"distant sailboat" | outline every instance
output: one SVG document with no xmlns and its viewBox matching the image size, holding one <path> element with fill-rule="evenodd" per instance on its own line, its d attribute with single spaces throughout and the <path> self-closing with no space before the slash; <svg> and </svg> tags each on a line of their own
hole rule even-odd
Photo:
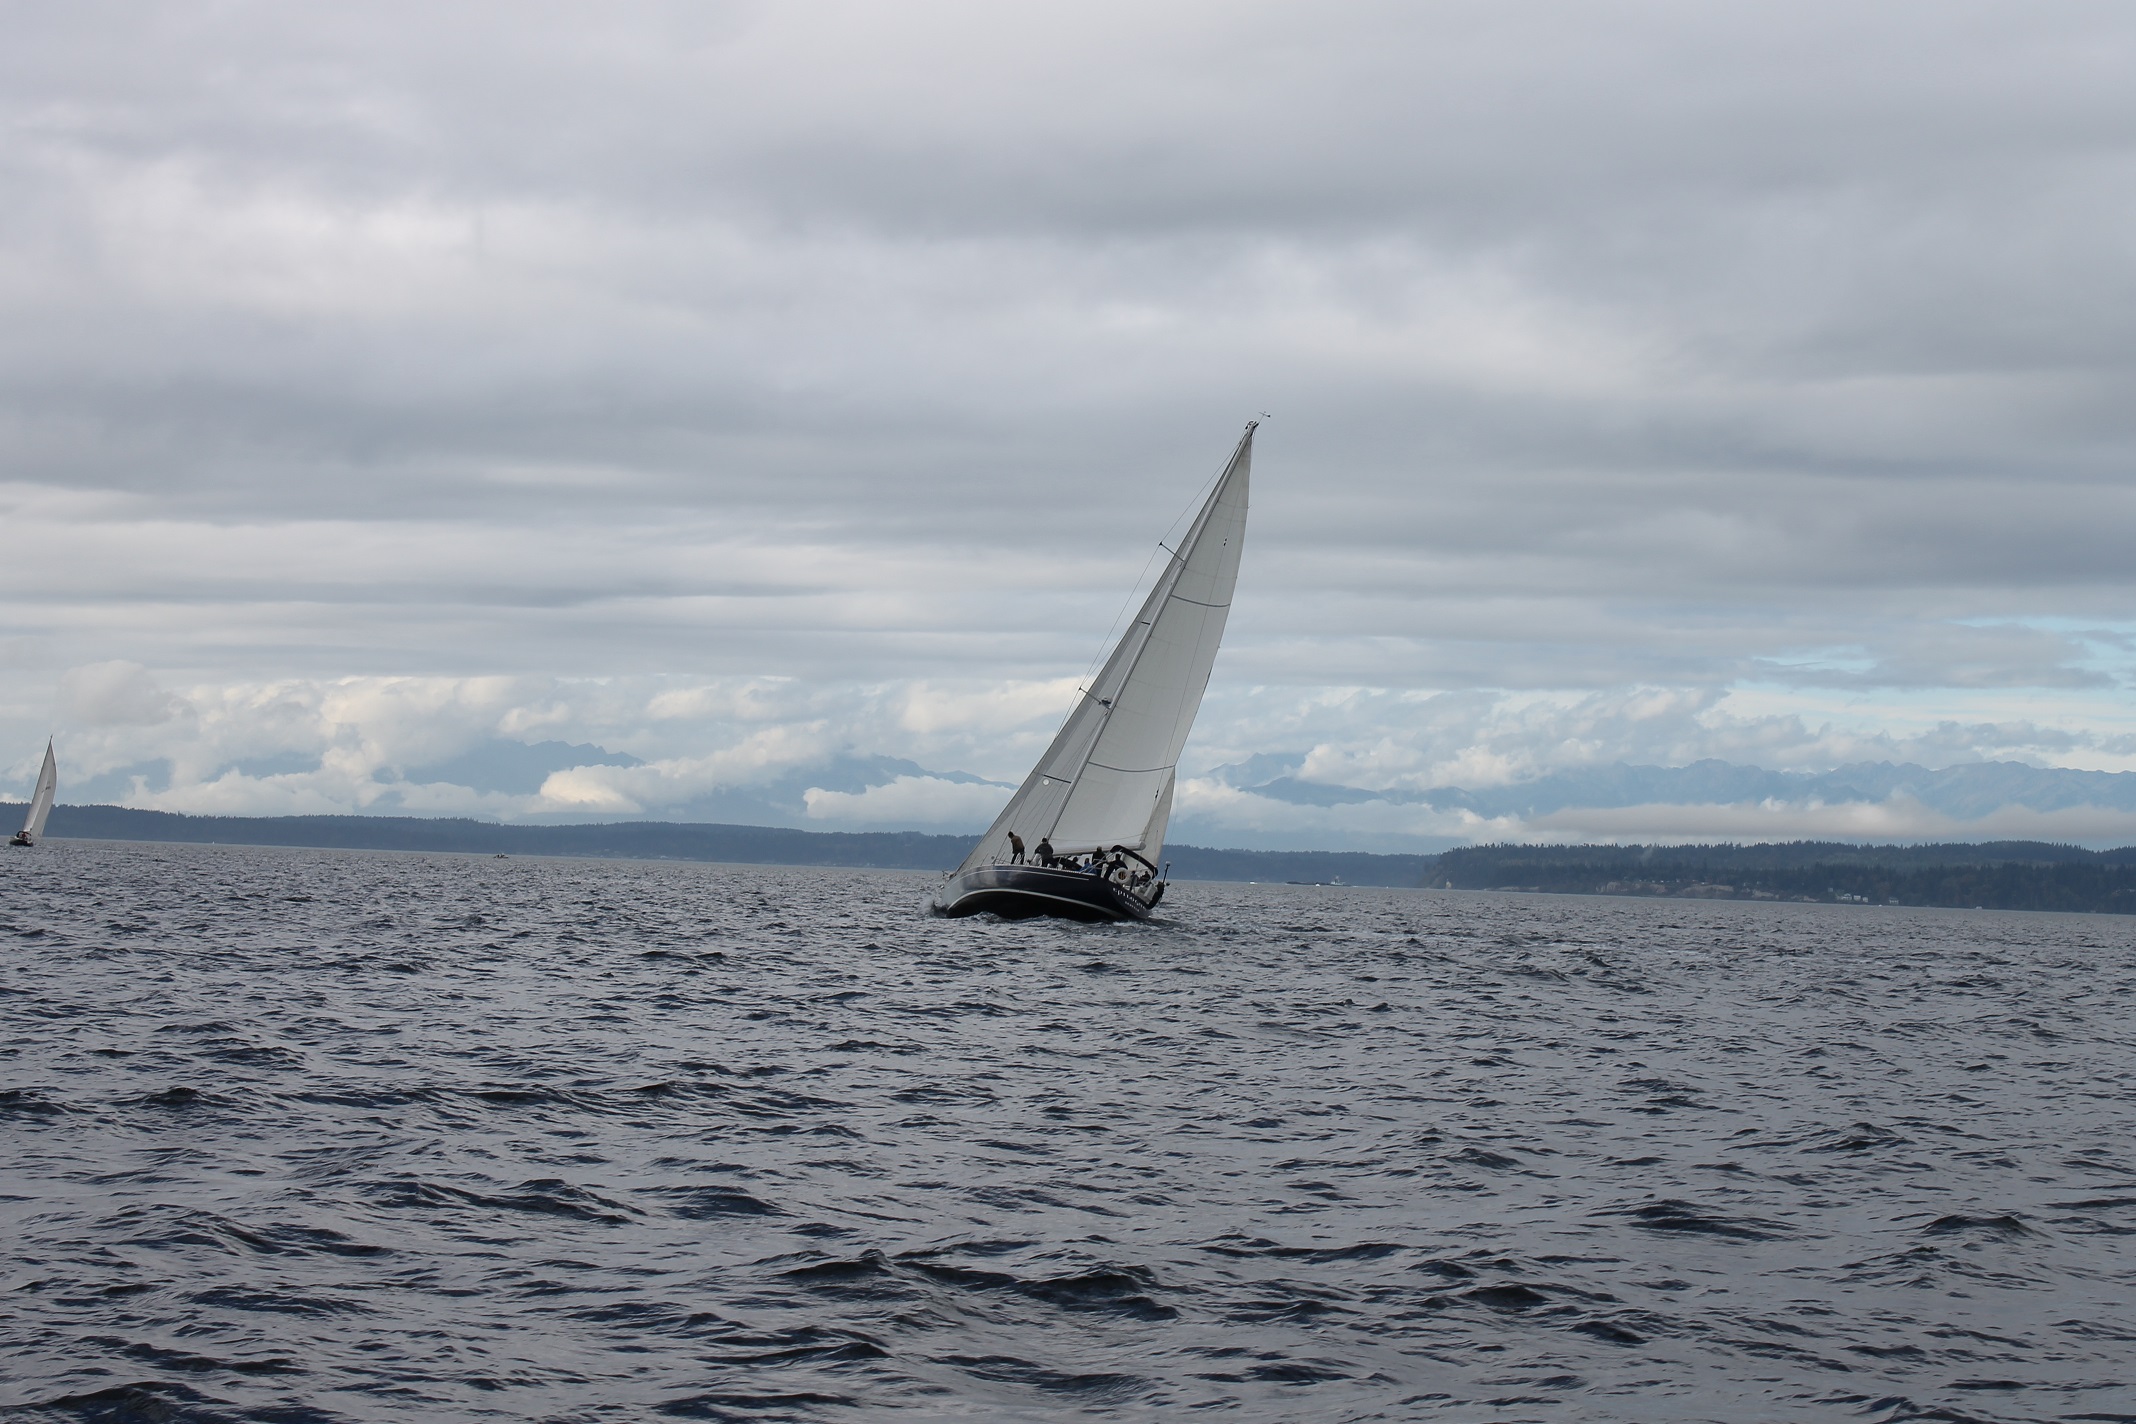
<svg viewBox="0 0 2136 1424">
<path fill-rule="evenodd" d="M 1247 515 L 1252 443 L 1258 422 L 1251 422 L 1204 505 L 1132 623 L 1053 741 L 993 825 L 938 892 L 934 908 L 948 916 L 990 912 L 1013 918 L 1048 915 L 1087 920 L 1146 919 L 1165 892 L 1161 852 L 1172 804 L 1177 763 L 1206 687 L 1232 601 Z"/>
<path fill-rule="evenodd" d="M 42 838 L 45 825 L 54 804 L 57 782 L 56 761 L 52 742 L 48 739 L 48 745 L 29 806 L 28 815 L 21 830 L 10 840 L 9 845 L 24 847 L 33 846 Z"/>
</svg>

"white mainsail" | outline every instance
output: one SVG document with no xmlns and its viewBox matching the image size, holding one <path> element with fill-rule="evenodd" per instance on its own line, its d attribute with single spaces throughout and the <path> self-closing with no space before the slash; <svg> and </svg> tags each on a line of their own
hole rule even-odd
<svg viewBox="0 0 2136 1424">
<path fill-rule="evenodd" d="M 1225 470 L 1139 612 L 1094 681 L 1084 689 L 1053 743 L 957 872 L 1006 861 L 1011 830 L 1032 846 L 1045 837 L 1062 856 L 1123 845 L 1154 862 L 1161 849 L 1171 808 L 1177 763 L 1207 685 L 1232 601 L 1247 515 L 1254 422 L 1249 424 Z"/>
<path fill-rule="evenodd" d="M 35 786 L 21 833 L 32 841 L 42 838 L 46 821 L 54 804 L 57 783 L 56 762 L 52 741 L 48 740 L 47 750 Z"/>
</svg>

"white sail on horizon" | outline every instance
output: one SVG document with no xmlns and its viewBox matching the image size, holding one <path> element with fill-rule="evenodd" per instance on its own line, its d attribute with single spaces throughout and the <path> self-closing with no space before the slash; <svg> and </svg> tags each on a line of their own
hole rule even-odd
<svg viewBox="0 0 2136 1424">
<path fill-rule="evenodd" d="M 31 799 L 21 834 L 33 842 L 42 838 L 46 821 L 54 804 L 57 783 L 56 760 L 52 742 L 48 739 L 47 748 Z"/>
<path fill-rule="evenodd" d="M 1122 845 L 1153 861 L 1161 850 L 1172 804 L 1177 764 L 1213 667 L 1235 588 L 1248 505 L 1252 444 L 1257 422 L 1249 424 L 1225 470 L 1132 623 L 1064 723 L 1051 745 L 958 871 L 1008 860 L 1008 834 L 1014 830 L 1029 846 L 1047 838 L 1063 856 Z"/>
</svg>

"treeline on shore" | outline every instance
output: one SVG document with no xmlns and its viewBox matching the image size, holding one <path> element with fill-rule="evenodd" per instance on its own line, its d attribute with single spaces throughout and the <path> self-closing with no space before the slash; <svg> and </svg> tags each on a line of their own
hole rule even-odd
<svg viewBox="0 0 2136 1424">
<path fill-rule="evenodd" d="M 971 839 L 911 832 L 820 832 L 736 825 L 629 822 L 576 825 L 510 825 L 460 818 L 330 815 L 263 817 L 204 816 L 116 807 L 60 805 L 52 811 L 46 835 L 59 838 L 337 849 L 708 861 L 762 864 L 833 865 L 897 869 L 934 869 L 956 864 Z"/>
<path fill-rule="evenodd" d="M 2015 842 L 1886 846 L 1817 842 L 1751 845 L 1640 846 L 1594 845 L 1560 846 L 1495 845 L 1452 850 L 1430 859 L 1422 883 L 1437 888 L 1522 890 L 1558 893 L 1805 901 L 1837 903 L 2136 914 L 2136 846 L 2098 852 L 2059 843 Z"/>
<path fill-rule="evenodd" d="M 469 819 L 341 815 L 266 817 L 201 816 L 117 807 L 60 805 L 52 811 L 46 835 L 57 838 L 370 850 L 702 861 L 745 864 L 813 865 L 946 872 L 962 861 L 974 837 L 911 832 L 838 832 L 721 824 L 626 822 L 576 825 L 506 825 Z M 1415 886 L 1423 872 L 1426 856 L 1328 852 L 1262 852 L 1177 845 L 1164 852 L 1175 877 L 1183 879 L 1331 882 L 1386 886 Z"/>
<path fill-rule="evenodd" d="M 1973 844 L 1873 845 L 1805 841 L 1746 845 L 1498 845 L 1458 848 L 1434 856 L 1322 851 L 1260 851 L 1177 845 L 1166 847 L 1165 859 L 1178 879 L 1698 898 L 2119 913 L 2136 913 L 2136 846 L 2096 852 L 2072 845 L 2016 841 Z M 341 815 L 269 817 L 200 816 L 117 807 L 64 805 L 54 808 L 46 833 L 53 838 L 471 854 L 497 854 L 829 866 L 945 873 L 962 859 L 973 838 L 915 832 L 842 832 L 725 824 L 625 822 L 573 825 L 507 825 L 470 819 Z"/>
</svg>

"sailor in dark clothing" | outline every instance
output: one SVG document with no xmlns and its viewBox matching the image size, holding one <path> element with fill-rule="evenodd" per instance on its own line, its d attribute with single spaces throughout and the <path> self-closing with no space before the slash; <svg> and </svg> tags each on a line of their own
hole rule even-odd
<svg viewBox="0 0 2136 1424">
<path fill-rule="evenodd" d="M 1021 838 L 1013 830 L 1006 834 L 1011 853 L 1010 864 L 1017 865 L 1026 863 L 1025 846 Z"/>
<path fill-rule="evenodd" d="M 1050 836 L 1042 836 L 1036 848 L 1036 853 L 1040 864 L 1051 869 L 1055 864 L 1056 857 L 1050 842 Z"/>
</svg>

